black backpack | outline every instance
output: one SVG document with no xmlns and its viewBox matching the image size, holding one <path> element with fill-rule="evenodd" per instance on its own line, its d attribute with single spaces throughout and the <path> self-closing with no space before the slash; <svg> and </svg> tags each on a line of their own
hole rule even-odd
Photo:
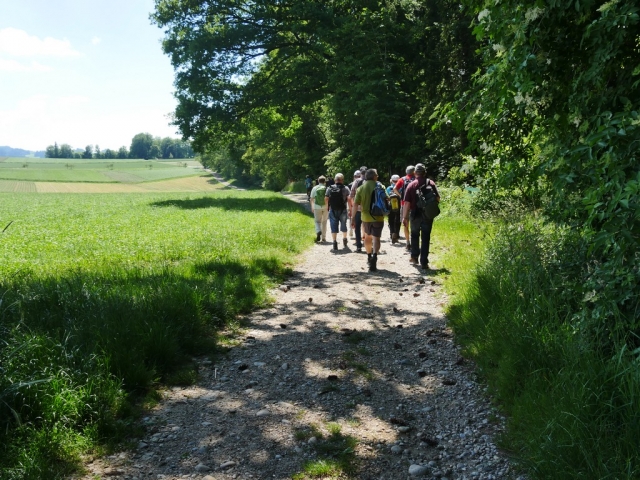
<svg viewBox="0 0 640 480">
<path fill-rule="evenodd" d="M 335 212 L 341 212 L 346 210 L 346 203 L 343 196 L 343 191 L 344 185 L 340 184 L 335 184 L 328 188 L 329 205 L 330 209 Z"/>
<path fill-rule="evenodd" d="M 421 213 L 422 217 L 429 220 L 432 220 L 440 214 L 439 204 L 438 206 L 437 196 L 432 185 L 431 181 L 427 180 L 425 184 L 419 187 L 416 192 L 417 196 L 417 208 Z"/>
</svg>

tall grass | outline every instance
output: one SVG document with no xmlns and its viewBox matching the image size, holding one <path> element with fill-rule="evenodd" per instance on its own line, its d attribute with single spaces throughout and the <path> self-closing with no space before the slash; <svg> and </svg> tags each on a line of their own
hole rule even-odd
<svg viewBox="0 0 640 480">
<path fill-rule="evenodd" d="M 237 315 L 269 301 L 267 289 L 287 273 L 294 256 L 310 243 L 306 240 L 311 221 L 299 206 L 277 195 L 259 192 L 223 193 L 205 196 L 137 194 L 123 195 L 41 195 L 1 196 L 0 213 L 1 222 L 15 221 L 0 237 L 0 299 L 0 478 L 61 478 L 77 468 L 80 453 L 120 440 L 130 433 L 135 399 L 159 381 L 165 381 L 190 364 L 191 356 L 214 352 L 217 331 L 236 322 Z"/>
<path fill-rule="evenodd" d="M 284 187 L 282 191 L 288 193 L 306 193 L 306 188 L 304 180 L 299 180 L 301 181 L 294 181 L 288 182 L 286 186 Z"/>
<path fill-rule="evenodd" d="M 619 346 L 616 352 L 600 349 L 597 341 L 581 329 L 576 315 L 585 299 L 581 280 L 588 274 L 589 250 L 583 239 L 572 230 L 526 218 L 501 227 L 487 243 L 485 252 L 469 275 L 461 275 L 458 284 L 448 283 L 447 288 L 456 290 L 449 308 L 449 319 L 467 353 L 475 359 L 508 417 L 508 428 L 501 445 L 512 452 L 530 472 L 532 478 L 619 479 L 640 478 L 640 368 L 637 352 L 629 352 L 625 346 Z"/>
</svg>

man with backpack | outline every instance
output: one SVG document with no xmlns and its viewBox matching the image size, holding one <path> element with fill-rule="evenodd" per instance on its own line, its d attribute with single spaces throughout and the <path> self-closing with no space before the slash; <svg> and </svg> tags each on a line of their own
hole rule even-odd
<svg viewBox="0 0 640 480">
<path fill-rule="evenodd" d="M 325 201 L 326 187 L 325 185 L 326 179 L 323 175 L 318 178 L 318 183 L 312 190 L 310 195 L 311 207 L 314 215 L 316 235 L 316 242 L 322 241 L 326 241 L 326 230 L 328 214 L 328 210 Z"/>
<path fill-rule="evenodd" d="M 429 267 L 429 255 L 430 239 L 433 223 L 433 219 L 439 212 L 437 205 L 440 199 L 435 183 L 426 177 L 426 167 L 422 164 L 416 164 L 415 169 L 416 179 L 407 186 L 405 193 L 405 208 L 403 212 L 403 225 L 411 224 L 411 254 L 410 263 L 415 264 L 420 264 L 426 271 Z"/>
<path fill-rule="evenodd" d="M 376 169 L 368 169 L 365 173 L 365 181 L 357 191 L 353 202 L 361 207 L 361 217 L 364 229 L 364 243 L 368 258 L 369 271 L 373 272 L 377 271 L 377 257 L 380 250 L 381 237 L 384 224 L 384 213 L 376 215 L 371 213 L 381 213 L 373 208 L 381 207 L 374 201 L 378 192 L 389 202 L 384 186 L 377 181 L 378 175 Z M 386 213 L 388 215 L 388 203 Z"/>
<path fill-rule="evenodd" d="M 337 235 L 339 227 L 343 235 L 343 245 L 346 247 L 348 243 L 347 234 L 347 226 L 346 228 L 347 218 L 348 202 L 350 191 L 348 187 L 343 184 L 344 180 L 343 174 L 339 173 L 335 175 L 335 184 L 330 186 L 326 189 L 325 202 L 329 210 L 329 220 L 333 241 L 333 250 L 338 251 Z"/>
<path fill-rule="evenodd" d="M 395 186 L 394 191 L 397 195 L 398 194 L 401 200 L 401 215 L 404 219 L 404 211 L 405 197 L 406 189 L 411 182 L 415 180 L 415 168 L 412 164 L 406 167 L 406 176 L 399 179 Z M 403 224 L 405 237 L 406 241 L 406 247 L 407 251 L 411 251 L 410 237 L 410 233 L 409 226 Z"/>
</svg>

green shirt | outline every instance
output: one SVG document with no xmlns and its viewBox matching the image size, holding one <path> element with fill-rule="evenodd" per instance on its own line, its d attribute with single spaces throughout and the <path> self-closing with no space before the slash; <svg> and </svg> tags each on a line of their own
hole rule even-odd
<svg viewBox="0 0 640 480">
<path fill-rule="evenodd" d="M 354 201 L 353 202 L 362 206 L 361 218 L 362 222 L 372 223 L 373 222 L 384 222 L 384 216 L 375 217 L 370 214 L 371 199 L 377 182 L 373 180 L 367 180 L 357 189 Z"/>
</svg>

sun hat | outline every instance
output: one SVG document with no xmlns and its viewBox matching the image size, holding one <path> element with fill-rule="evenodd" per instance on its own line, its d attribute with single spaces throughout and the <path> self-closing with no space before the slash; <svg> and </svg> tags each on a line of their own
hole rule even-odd
<svg viewBox="0 0 640 480">
<path fill-rule="evenodd" d="M 391 180 L 393 183 L 394 181 L 394 183 L 398 181 L 400 177 L 399 176 L 394 174 L 395 175 L 392 175 Z"/>
</svg>

